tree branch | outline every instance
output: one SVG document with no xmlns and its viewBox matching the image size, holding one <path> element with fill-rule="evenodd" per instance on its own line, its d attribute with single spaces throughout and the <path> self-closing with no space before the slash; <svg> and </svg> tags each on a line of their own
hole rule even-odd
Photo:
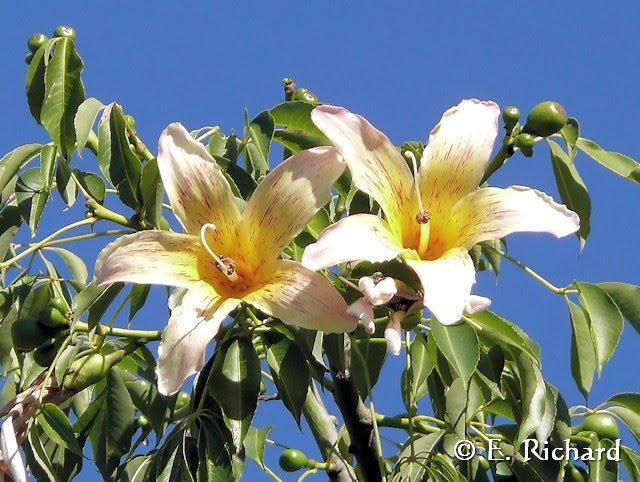
<svg viewBox="0 0 640 482">
<path fill-rule="evenodd" d="M 334 422 L 334 418 L 328 412 L 324 404 L 314 388 L 313 383 L 308 389 L 307 397 L 302 408 L 303 413 L 311 429 L 325 461 L 329 466 L 326 470 L 330 480 L 338 482 L 348 482 L 358 480 L 352 467 L 343 460 L 337 450 L 337 444 L 339 436 Z"/>
<path fill-rule="evenodd" d="M 382 480 L 381 472 L 373 434 L 373 423 L 371 412 L 364 404 L 352 380 L 342 336 L 338 336 L 331 343 L 339 340 L 340 346 L 334 346 L 326 350 L 334 385 L 334 399 L 341 413 L 351 440 L 350 452 L 354 454 L 366 481 L 371 482 L 377 482 Z"/>
</svg>

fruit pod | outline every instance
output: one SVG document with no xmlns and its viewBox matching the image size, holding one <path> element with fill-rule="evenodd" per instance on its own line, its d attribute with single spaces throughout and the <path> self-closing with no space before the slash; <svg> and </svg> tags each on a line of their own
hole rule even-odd
<svg viewBox="0 0 640 482">
<path fill-rule="evenodd" d="M 75 360 L 71 365 L 68 372 L 63 381 L 63 386 L 68 389 L 80 391 L 96 383 L 106 376 L 110 369 L 116 364 L 123 359 L 127 352 L 122 349 L 106 355 L 99 353 L 94 353 L 85 357 Z"/>
<path fill-rule="evenodd" d="M 50 334 L 39 324 L 37 320 L 29 318 L 22 318 L 14 322 L 11 328 L 11 333 L 13 345 L 16 350 L 27 352 L 35 349 L 46 342 L 51 338 Z"/>
<path fill-rule="evenodd" d="M 550 101 L 546 101 L 536 105 L 529 113 L 523 131 L 535 136 L 546 137 L 550 136 L 560 131 L 567 121 L 567 115 L 563 106 L 556 102 Z"/>
</svg>

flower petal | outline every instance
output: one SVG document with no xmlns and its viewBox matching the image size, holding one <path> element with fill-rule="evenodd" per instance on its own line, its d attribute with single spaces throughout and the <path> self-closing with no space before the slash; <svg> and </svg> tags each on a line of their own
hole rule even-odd
<svg viewBox="0 0 640 482">
<path fill-rule="evenodd" d="M 302 264 L 311 270 L 318 270 L 344 262 L 359 260 L 367 260 L 373 262 L 380 262 L 393 259 L 403 250 L 391 232 L 386 221 L 376 216 L 368 214 L 355 214 L 347 217 L 324 229 L 318 238 L 316 242 L 306 247 L 302 257 Z"/>
<path fill-rule="evenodd" d="M 432 261 L 406 259 L 406 263 L 415 271 L 421 282 L 424 292 L 424 304 L 437 319 L 441 323 L 445 325 L 457 324 L 461 319 L 471 291 L 471 287 L 475 282 L 475 271 L 473 263 L 466 249 L 462 248 L 452 248 L 441 257 Z"/>
<path fill-rule="evenodd" d="M 239 304 L 241 300 L 220 298 L 208 285 L 202 283 L 191 288 L 183 294 L 182 299 L 172 299 L 173 307 L 168 325 L 163 332 L 161 341 L 158 351 L 159 355 L 157 365 L 158 386 L 159 392 L 165 395 L 175 394 L 182 386 L 186 378 L 202 369 L 205 362 L 205 350 L 208 343 L 217 333 L 221 323 L 232 310 Z"/>
<path fill-rule="evenodd" d="M 95 273 L 98 285 L 115 282 L 130 282 L 144 284 L 157 284 L 187 287 L 200 280 L 199 267 L 199 259 L 207 259 L 197 238 L 193 236 L 163 231 L 145 231 L 123 236 L 103 249 L 96 262 Z"/>
<path fill-rule="evenodd" d="M 361 278 L 358 283 L 358 287 L 370 304 L 377 306 L 383 305 L 390 301 L 398 292 L 398 288 L 394 279 L 389 277 L 386 277 L 378 281 L 374 280 L 372 277 L 366 276 Z"/>
<path fill-rule="evenodd" d="M 419 226 L 415 221 L 418 207 L 413 188 L 413 176 L 401 154 L 385 135 L 370 124 L 366 119 L 343 108 L 329 105 L 322 105 L 313 110 L 311 115 L 314 123 L 331 141 L 338 149 L 349 167 L 355 186 L 375 199 L 382 207 L 391 228 L 395 234 L 405 239 L 413 239 Z"/>
<path fill-rule="evenodd" d="M 371 334 L 375 333 L 374 313 L 372 305 L 364 298 L 360 298 L 350 305 L 347 311 L 348 314 L 355 316 L 358 320 L 362 322 L 364 328 L 367 333 Z"/>
<path fill-rule="evenodd" d="M 331 187 L 344 170 L 345 165 L 341 160 L 337 151 L 331 147 L 320 147 L 302 151 L 287 159 L 267 175 L 257 188 L 251 197 L 242 216 L 243 231 L 247 236 L 248 253 L 254 254 L 254 266 L 258 266 L 262 263 L 276 258 L 298 233 L 302 230 L 317 211 L 331 200 Z"/>
<path fill-rule="evenodd" d="M 309 270 L 297 262 L 286 260 L 276 260 L 273 266 L 274 270 L 269 280 L 260 288 L 244 297 L 244 301 L 248 302 L 267 314 L 280 319 L 286 323 L 326 332 L 349 332 L 355 329 L 358 319 L 354 316 L 347 313 L 348 308 L 344 300 L 329 281 L 320 274 Z"/>
<path fill-rule="evenodd" d="M 25 465 L 17 443 L 13 422 L 13 417 L 10 415 L 3 421 L 0 433 L 0 447 L 2 454 L 2 461 L 8 466 L 12 480 L 16 482 L 26 482 L 26 474 Z"/>
<path fill-rule="evenodd" d="M 478 313 L 487 309 L 491 304 L 491 300 L 485 297 L 474 295 L 470 295 L 467 301 L 466 306 L 464 310 L 465 313 L 471 315 Z"/>
<path fill-rule="evenodd" d="M 397 312 L 392 312 L 389 316 L 389 320 L 384 332 L 387 345 L 387 351 L 395 356 L 399 355 L 402 345 L 401 340 L 402 336 L 401 327 L 401 320 L 405 313 Z"/>
<path fill-rule="evenodd" d="M 461 103 L 445 112 L 440 122 L 432 131 L 422 157 L 419 174 L 420 188 L 423 199 L 424 206 L 432 215 L 431 224 L 447 223 L 446 214 L 458 200 L 468 193 L 476 189 L 485 171 L 498 131 L 499 106 L 492 102 L 482 102 L 475 99 L 461 101 Z"/>
<path fill-rule="evenodd" d="M 159 140 L 158 157 L 158 166 L 166 192 L 174 212 L 186 231 L 198 235 L 203 224 L 211 223 L 216 225 L 219 244 L 216 248 L 222 248 L 226 240 L 237 238 L 235 230 L 240 218 L 240 213 L 229 185 L 221 169 L 202 144 L 194 139 L 180 123 L 172 123 L 164 130 Z"/>
<path fill-rule="evenodd" d="M 450 223 L 458 228 L 459 245 L 469 248 L 480 241 L 500 238 L 515 232 L 548 232 L 560 238 L 576 232 L 579 228 L 579 216 L 565 206 L 557 203 L 545 193 L 525 187 L 513 186 L 505 189 L 493 188 L 483 188 L 469 194 L 458 203 L 451 214 Z"/>
</svg>

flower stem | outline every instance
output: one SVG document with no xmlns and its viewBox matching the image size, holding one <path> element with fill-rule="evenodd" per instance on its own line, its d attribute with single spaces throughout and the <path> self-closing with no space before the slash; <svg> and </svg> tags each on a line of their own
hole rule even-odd
<svg viewBox="0 0 640 482">
<path fill-rule="evenodd" d="M 162 330 L 138 330 L 128 329 L 98 325 L 98 331 L 107 336 L 112 336 L 149 341 L 156 341 L 161 340 Z M 73 332 L 86 333 L 91 330 L 88 324 L 83 322 L 77 322 L 73 324 Z"/>
<path fill-rule="evenodd" d="M 15 263 L 24 257 L 46 246 L 54 239 L 58 236 L 70 230 L 83 226 L 95 224 L 97 220 L 94 216 L 90 218 L 84 219 L 70 224 L 59 229 L 42 240 L 31 245 L 23 251 L 12 258 L 0 263 L 0 269 L 3 269 Z"/>
</svg>

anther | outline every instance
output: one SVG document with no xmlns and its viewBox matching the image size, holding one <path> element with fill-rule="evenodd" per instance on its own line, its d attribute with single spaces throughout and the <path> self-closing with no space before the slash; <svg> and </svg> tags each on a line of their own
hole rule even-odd
<svg viewBox="0 0 640 482">
<path fill-rule="evenodd" d="M 429 222 L 431 218 L 431 214 L 427 211 L 420 211 L 416 216 L 416 221 L 420 224 L 425 224 Z"/>
<path fill-rule="evenodd" d="M 216 225 L 208 223 L 210 224 L 204 224 L 201 229 L 200 236 L 201 243 L 205 249 L 214 259 L 216 268 L 222 273 L 231 281 L 235 281 L 239 278 L 236 272 L 236 266 L 233 260 L 225 255 L 220 257 L 211 249 L 206 240 L 207 229 L 216 230 Z"/>
</svg>

